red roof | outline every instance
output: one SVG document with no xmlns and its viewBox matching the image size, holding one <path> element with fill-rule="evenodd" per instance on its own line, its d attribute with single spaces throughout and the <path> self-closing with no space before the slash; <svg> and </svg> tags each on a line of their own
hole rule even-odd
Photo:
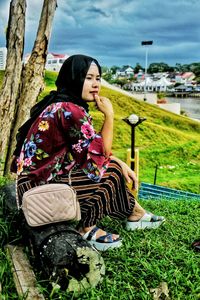
<svg viewBox="0 0 200 300">
<path fill-rule="evenodd" d="M 64 54 L 61 54 L 51 53 L 55 58 L 63 58 L 67 55 Z"/>
<path fill-rule="evenodd" d="M 193 72 L 186 72 L 182 74 L 182 78 L 186 78 L 190 77 L 194 75 Z"/>
</svg>

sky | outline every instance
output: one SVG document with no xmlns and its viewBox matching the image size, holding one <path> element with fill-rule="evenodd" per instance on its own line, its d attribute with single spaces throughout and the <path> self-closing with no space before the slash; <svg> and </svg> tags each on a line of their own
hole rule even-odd
<svg viewBox="0 0 200 300">
<path fill-rule="evenodd" d="M 101 65 L 110 67 L 115 65 L 120 66 L 127 65 L 134 66 L 138 63 L 145 68 L 145 61 L 146 51 L 148 51 L 147 61 L 148 65 L 154 62 L 163 62 L 174 67 L 176 63 L 187 64 L 200 61 L 200 0 L 168 0 L 164 1 L 160 0 L 57 0 L 57 7 L 54 18 L 50 42 L 48 49 L 49 52 L 71 55 L 76 54 L 83 54 L 91 56 L 97 59 Z M 35 38 L 43 1 L 41 0 L 27 0 L 25 47 L 24 54 L 31 52 Z M 7 25 L 10 0 L 0 0 L 0 47 L 5 47 L 5 29 Z M 141 45 L 141 41 L 149 41 L 153 41 L 153 44 L 147 48 Z"/>
</svg>

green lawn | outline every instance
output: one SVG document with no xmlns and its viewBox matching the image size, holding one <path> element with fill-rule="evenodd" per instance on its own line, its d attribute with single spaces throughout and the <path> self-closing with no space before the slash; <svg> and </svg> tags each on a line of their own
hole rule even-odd
<svg viewBox="0 0 200 300">
<path fill-rule="evenodd" d="M 124 230 L 123 223 L 106 219 L 101 225 L 111 230 L 115 229 L 123 238 L 123 247 L 119 249 L 110 251 L 102 254 L 106 265 L 106 275 L 102 284 L 95 289 L 88 290 L 76 299 L 108 300 L 121 299 L 128 300 L 153 299 L 149 292 L 149 288 L 155 288 L 163 281 L 167 283 L 171 300 L 193 300 L 200 299 L 200 254 L 195 252 L 190 248 L 193 240 L 200 237 L 200 202 L 194 201 L 142 201 L 143 206 L 153 212 L 164 215 L 167 219 L 166 223 L 159 229 L 151 231 L 146 230 L 129 233 Z M 133 113 L 148 119 L 136 128 L 136 144 L 140 152 L 140 181 L 153 183 L 156 165 L 158 165 L 157 184 L 180 189 L 200 194 L 199 178 L 200 162 L 200 124 L 186 117 L 176 115 L 161 109 L 156 106 L 123 95 L 117 92 L 102 88 L 102 95 L 106 95 L 112 101 L 115 113 L 113 153 L 126 161 L 127 150 L 131 144 L 131 128 L 121 119 Z M 19 235 L 12 225 L 12 216 L 5 217 L 0 209 L 0 240 L 1 244 L 0 257 L 0 286 L 1 300 L 14 299 L 19 299 L 15 291 L 9 264 L 3 247 L 6 243 L 16 239 Z M 46 88 L 40 98 L 54 88 L 55 73 L 46 71 Z M 50 290 L 46 295 L 46 299 L 75 299 L 73 296 Z M 91 111 L 97 131 L 102 127 L 102 115 L 91 106 Z M 7 178 L 0 178 L 0 185 L 5 184 Z M 40 283 L 45 291 L 45 283 Z M 0 85 L 3 72 L 0 72 Z"/>
<path fill-rule="evenodd" d="M 116 221 L 112 221 L 108 218 L 104 220 L 101 225 L 109 230 L 119 232 L 123 240 L 123 245 L 120 249 L 115 249 L 102 253 L 106 267 L 106 274 L 102 283 L 94 289 L 89 289 L 75 298 L 73 294 L 69 294 L 56 290 L 51 289 L 47 291 L 46 286 L 44 282 L 38 282 L 39 285 L 47 299 L 76 299 L 101 300 L 114 299 L 118 300 L 137 299 L 153 299 L 150 289 L 158 287 L 161 282 L 166 282 L 169 290 L 170 299 L 175 300 L 193 300 L 200 299 L 200 253 L 194 252 L 191 247 L 192 240 L 200 237 L 200 201 L 180 201 L 164 200 L 160 201 L 152 200 L 150 201 L 143 201 L 142 205 L 149 210 L 165 216 L 167 220 L 160 228 L 153 230 L 147 230 L 131 232 L 125 231 L 123 222 Z M 0 253 L 1 266 L 0 273 L 0 279 L 2 291 L 1 299 L 19 299 L 15 291 L 9 264 L 5 253 L 1 247 Z M 14 233 L 11 225 L 10 218 L 6 221 L 2 217 L 0 222 L 1 230 L 1 246 L 5 243 L 16 238 L 16 233 Z"/>
</svg>

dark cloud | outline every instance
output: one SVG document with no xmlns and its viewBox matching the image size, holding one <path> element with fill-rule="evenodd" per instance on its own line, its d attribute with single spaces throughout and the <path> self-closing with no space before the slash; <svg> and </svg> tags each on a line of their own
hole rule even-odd
<svg viewBox="0 0 200 300">
<path fill-rule="evenodd" d="M 87 9 L 88 12 L 94 14 L 99 14 L 105 17 L 109 17 L 109 14 L 108 14 L 102 10 L 93 6 L 92 7 Z"/>
<path fill-rule="evenodd" d="M 81 0 L 58 0 L 58 7 L 55 14 L 51 39 L 49 47 L 49 51 L 68 54 L 81 53 L 89 54 L 94 56 L 105 65 L 121 65 L 130 64 L 135 65 L 138 61 L 141 65 L 145 65 L 145 48 L 141 46 L 141 40 L 153 40 L 153 45 L 149 47 L 149 62 L 165 62 L 173 66 L 177 62 L 182 64 L 200 61 L 199 53 L 200 37 L 200 20 L 199 16 L 200 6 L 200 0 L 170 0 L 166 1 L 154 0 Z M 25 48 L 25 52 L 31 52 L 37 29 L 39 16 L 42 6 L 42 0 L 27 1 L 27 18 Z M 0 46 L 5 46 L 5 36 L 4 32 L 7 22 L 9 7 L 9 0 L 0 0 Z"/>
</svg>

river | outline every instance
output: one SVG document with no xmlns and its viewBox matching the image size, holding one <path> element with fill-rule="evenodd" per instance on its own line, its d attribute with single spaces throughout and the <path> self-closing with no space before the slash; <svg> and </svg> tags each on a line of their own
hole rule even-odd
<svg viewBox="0 0 200 300">
<path fill-rule="evenodd" d="M 189 117 L 194 119 L 198 119 L 200 122 L 200 98 L 194 98 L 190 97 L 186 98 L 166 97 L 165 98 L 168 102 L 169 103 L 180 103 L 181 105 L 181 111 L 184 111 L 187 115 Z"/>
<path fill-rule="evenodd" d="M 169 103 L 180 103 L 181 105 L 181 110 L 185 112 L 186 113 L 188 117 L 199 120 L 200 122 L 200 98 L 189 97 L 187 98 L 169 97 L 165 97 L 165 98 L 168 102 Z M 136 99 L 143 100 L 144 98 L 144 94 L 142 93 L 138 93 L 134 92 L 126 91 L 116 86 L 110 84 L 104 80 L 102 78 L 102 84 L 107 87 L 113 90 L 116 90 L 124 94 L 134 98 Z"/>
</svg>

